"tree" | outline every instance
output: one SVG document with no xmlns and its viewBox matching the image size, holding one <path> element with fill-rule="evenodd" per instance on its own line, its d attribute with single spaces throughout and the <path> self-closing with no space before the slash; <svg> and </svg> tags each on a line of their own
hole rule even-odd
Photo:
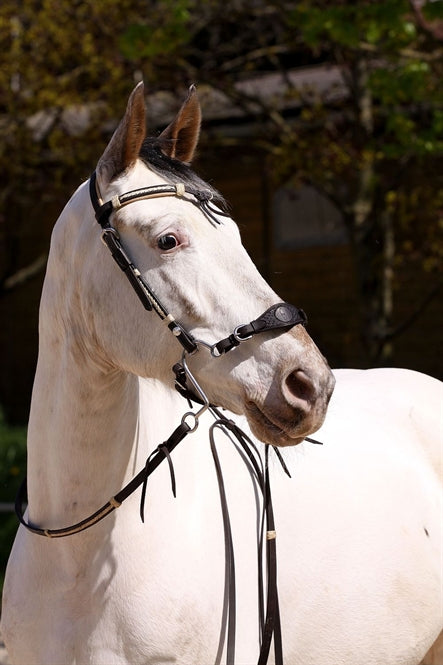
<svg viewBox="0 0 443 665">
<path fill-rule="evenodd" d="M 236 108 L 255 120 L 259 129 L 251 139 L 266 152 L 277 182 L 310 182 L 340 208 L 353 246 L 362 307 L 362 330 L 372 362 L 388 356 L 391 340 L 415 318 L 440 287 L 443 188 L 440 174 L 443 148 L 442 59 L 441 27 L 443 3 L 421 0 L 297 0 L 208 0 L 204 3 L 194 0 L 30 0 L 3 0 L 0 6 L 0 125 L 3 139 L 0 145 L 0 296 L 24 287 L 44 266 L 50 223 L 43 229 L 34 218 L 53 220 L 72 188 L 87 176 L 113 126 L 108 119 L 120 117 L 132 84 L 143 76 L 150 91 L 185 89 L 191 82 L 222 93 Z M 418 268 L 429 275 L 429 290 L 402 321 L 394 318 L 395 273 L 401 261 L 415 261 Z M 296 87 L 290 72 L 311 65 L 338 67 L 345 94 L 334 96 Z M 281 78 L 278 96 L 267 96 L 242 84 L 250 78 L 272 72 Z"/>
<path fill-rule="evenodd" d="M 306 178 L 330 197 L 342 212 L 352 242 L 360 291 L 364 337 L 371 359 L 376 361 L 389 357 L 391 339 L 406 327 L 441 286 L 441 277 L 431 277 L 432 285 L 422 302 L 414 305 L 406 320 L 393 324 L 394 283 L 396 263 L 419 253 L 423 270 L 437 274 L 442 252 L 441 240 L 443 191 L 439 170 L 443 149 L 443 111 L 440 81 L 442 72 L 442 44 L 435 40 L 431 21 L 425 30 L 417 18 L 417 10 L 422 18 L 426 7 L 421 9 L 402 0 L 384 2 L 301 2 L 288 14 L 290 25 L 303 27 L 303 40 L 315 53 L 326 52 L 329 60 L 341 67 L 348 92 L 346 104 L 341 103 L 335 118 L 324 104 L 304 108 L 300 130 L 288 134 L 285 154 L 289 156 L 286 169 L 295 170 L 298 178 Z M 442 15 L 442 3 L 432 13 Z M 319 125 L 326 131 L 318 132 Z"/>
<path fill-rule="evenodd" d="M 4 403 L 6 417 L 15 423 L 26 420 L 37 345 L 37 318 L 39 294 L 52 225 L 72 189 L 86 178 L 104 143 L 103 123 L 121 115 L 136 74 L 133 63 L 124 58 L 118 47 L 118 40 L 129 23 L 141 21 L 146 11 L 146 2 L 130 0 L 98 0 L 91 2 L 72 0 L 4 0 L 0 5 L 0 127 L 2 138 L 0 145 L 0 316 L 1 322 L 0 341 L 3 349 L 0 379 L 0 401 Z"/>
<path fill-rule="evenodd" d="M 2 185 L 0 196 L 0 295 L 33 277 L 44 265 L 45 254 L 23 256 L 21 239 L 32 233 L 34 212 L 41 219 L 43 209 L 66 198 L 73 185 L 86 177 L 104 142 L 104 136 L 114 130 L 110 118 L 120 118 L 132 86 L 144 76 L 149 83 L 150 91 L 156 91 L 163 76 L 171 90 L 183 71 L 174 62 L 176 45 L 187 42 L 189 15 L 184 1 L 164 0 L 147 4 L 144 0 L 20 0 L 4 0 L 0 6 L 0 125 L 3 140 L 0 144 L 0 174 Z M 41 244 L 47 246 L 47 232 Z M 139 43 L 141 32 L 144 42 Z"/>
<path fill-rule="evenodd" d="M 442 35 L 443 2 L 419 0 L 367 0 L 357 3 L 352 0 L 321 0 L 254 2 L 207 2 L 197 12 L 196 2 L 181 0 L 179 16 L 182 22 L 181 38 L 174 43 L 174 58 L 182 77 L 197 79 L 223 91 L 238 108 L 261 121 L 263 130 L 255 139 L 269 153 L 277 179 L 309 182 L 333 201 L 342 213 L 353 248 L 362 312 L 362 333 L 371 362 L 388 361 L 393 338 L 408 327 L 440 289 L 443 215 L 442 158 L 443 154 Z M 429 289 L 403 320 L 394 319 L 395 274 L 400 262 L 413 261 L 428 274 Z M 302 65 L 323 63 L 340 68 L 346 93 L 334 101 L 333 95 L 321 95 L 295 87 L 289 71 Z M 276 72 L 282 77 L 279 100 L 245 92 L 238 82 L 266 70 Z M 133 32 L 128 32 L 121 45 L 129 54 L 134 51 Z M 148 42 L 148 24 L 137 26 L 140 45 Z M 286 112 L 294 98 L 301 102 L 297 118 Z"/>
<path fill-rule="evenodd" d="M 2 185 L 0 197 L 1 224 L 0 239 L 0 291 L 13 288 L 20 280 L 32 276 L 44 262 L 44 257 L 23 255 L 21 238 L 32 232 L 32 218 L 57 199 L 67 182 L 76 182 L 93 161 L 97 142 L 101 138 L 99 128 L 109 110 L 107 104 L 115 108 L 119 98 L 124 98 L 131 85 L 132 64 L 129 68 L 115 46 L 113 26 L 124 24 L 124 17 L 134 18 L 143 3 L 111 0 L 91 3 L 25 0 L 19 3 L 6 1 L 0 5 L 0 39 L 1 51 L 0 84 L 0 123 L 3 139 L 0 145 L 0 170 Z M 84 92 L 87 88 L 88 103 L 85 107 Z"/>
</svg>

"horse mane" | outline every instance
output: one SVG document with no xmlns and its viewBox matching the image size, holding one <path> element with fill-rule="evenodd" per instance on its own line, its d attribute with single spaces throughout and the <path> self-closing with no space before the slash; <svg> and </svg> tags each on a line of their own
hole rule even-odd
<svg viewBox="0 0 443 665">
<path fill-rule="evenodd" d="M 139 158 L 152 170 L 172 184 L 182 183 L 195 189 L 209 191 L 212 195 L 212 201 L 226 213 L 228 210 L 228 204 L 222 195 L 211 185 L 206 182 L 195 173 L 188 164 L 179 160 L 170 157 L 161 149 L 171 140 L 159 137 L 157 138 L 147 138 L 144 140 L 139 153 Z"/>
</svg>

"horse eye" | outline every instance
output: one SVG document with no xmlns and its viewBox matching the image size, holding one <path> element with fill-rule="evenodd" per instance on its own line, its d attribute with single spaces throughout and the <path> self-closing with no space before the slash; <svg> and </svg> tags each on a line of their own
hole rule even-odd
<svg viewBox="0 0 443 665">
<path fill-rule="evenodd" d="M 170 250 L 178 246 L 179 242 L 175 236 L 171 234 L 167 234 L 162 236 L 158 239 L 157 244 L 158 248 L 163 251 Z"/>
</svg>

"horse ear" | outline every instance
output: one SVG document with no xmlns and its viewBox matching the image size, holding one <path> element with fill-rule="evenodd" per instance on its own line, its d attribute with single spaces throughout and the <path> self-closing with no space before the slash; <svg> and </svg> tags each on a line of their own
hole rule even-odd
<svg viewBox="0 0 443 665">
<path fill-rule="evenodd" d="M 134 164 L 139 154 L 140 149 L 146 134 L 146 128 L 144 92 L 144 85 L 141 81 L 134 89 L 129 98 L 125 114 L 114 133 L 97 166 L 97 175 L 104 182 L 108 183 L 126 169 Z"/>
<path fill-rule="evenodd" d="M 161 133 L 160 138 L 165 139 L 162 143 L 162 151 L 170 157 L 177 159 L 183 162 L 191 162 L 193 158 L 198 141 L 200 132 L 201 118 L 201 109 L 195 86 L 191 85 L 186 99 L 180 109 L 176 117 L 165 130 Z"/>
</svg>

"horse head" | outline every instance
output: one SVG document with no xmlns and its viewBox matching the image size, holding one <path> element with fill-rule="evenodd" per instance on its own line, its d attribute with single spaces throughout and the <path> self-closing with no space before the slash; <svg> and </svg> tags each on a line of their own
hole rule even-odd
<svg viewBox="0 0 443 665">
<path fill-rule="evenodd" d="M 135 280 L 140 280 L 161 302 L 168 319 L 145 312 L 123 272 L 118 269 L 100 240 L 100 228 L 93 220 L 93 210 L 86 186 L 78 189 L 69 208 L 71 254 L 73 238 L 72 217 L 78 220 L 75 230 L 76 259 L 70 259 L 77 274 L 77 298 L 81 315 L 81 325 L 105 371 L 122 371 L 174 384 L 171 368 L 181 357 L 182 349 L 168 329 L 172 319 L 195 340 L 196 353 L 187 356 L 187 363 L 212 404 L 246 415 L 252 430 L 262 441 L 278 445 L 294 445 L 321 426 L 334 383 L 329 367 L 302 324 L 282 330 L 270 329 L 247 340 L 229 353 L 215 354 L 210 351 L 216 341 L 226 337 L 241 324 L 250 322 L 277 302 L 278 298 L 256 269 L 241 243 L 238 227 L 230 217 L 222 212 L 223 198 L 191 170 L 190 166 L 199 137 L 201 113 L 196 91 L 192 88 L 173 122 L 155 139 L 146 138 L 144 91 L 140 83 L 131 94 L 125 114 L 97 166 L 94 185 L 97 195 L 96 209 L 107 206 L 105 226 L 110 227 L 131 264 L 136 267 Z"/>
</svg>

